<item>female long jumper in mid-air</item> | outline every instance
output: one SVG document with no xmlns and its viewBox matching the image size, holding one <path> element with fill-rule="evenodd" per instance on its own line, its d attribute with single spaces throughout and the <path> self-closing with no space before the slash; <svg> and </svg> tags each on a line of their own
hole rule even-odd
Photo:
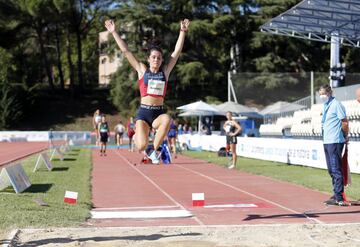
<svg viewBox="0 0 360 247">
<path fill-rule="evenodd" d="M 149 139 L 149 133 L 151 128 L 156 129 L 156 135 L 154 141 L 154 151 L 148 155 L 154 165 L 159 163 L 160 154 L 157 151 L 160 145 L 163 141 L 169 129 L 170 120 L 170 116 L 166 114 L 163 106 L 168 82 L 168 78 L 180 55 L 184 42 L 186 33 L 190 23 L 188 19 L 185 19 L 180 22 L 180 32 L 176 43 L 175 48 L 170 57 L 168 63 L 162 66 L 163 62 L 163 55 L 160 47 L 154 45 L 149 47 L 148 58 L 149 67 L 148 67 L 137 59 L 128 48 L 127 44 L 124 42 L 116 31 L 115 25 L 112 20 L 108 20 L 105 22 L 105 26 L 110 33 L 112 34 L 120 49 L 131 65 L 138 73 L 141 102 L 136 118 L 136 126 L 135 143 L 137 148 L 141 151 L 145 150 L 147 147 Z"/>
</svg>

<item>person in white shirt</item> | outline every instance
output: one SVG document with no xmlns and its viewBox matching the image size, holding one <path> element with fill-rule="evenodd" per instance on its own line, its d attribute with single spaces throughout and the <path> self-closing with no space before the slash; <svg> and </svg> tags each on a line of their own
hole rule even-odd
<svg viewBox="0 0 360 247">
<path fill-rule="evenodd" d="M 94 131 L 96 136 L 96 145 L 99 146 L 100 144 L 100 137 L 98 133 L 99 133 L 98 130 L 99 123 L 101 122 L 101 114 L 99 109 L 98 109 L 94 112 L 92 122 Z"/>
<path fill-rule="evenodd" d="M 118 124 L 115 126 L 114 130 L 115 134 L 115 138 L 117 146 L 119 146 L 123 144 L 123 136 L 125 131 L 125 127 L 122 122 L 121 119 Z"/>
</svg>

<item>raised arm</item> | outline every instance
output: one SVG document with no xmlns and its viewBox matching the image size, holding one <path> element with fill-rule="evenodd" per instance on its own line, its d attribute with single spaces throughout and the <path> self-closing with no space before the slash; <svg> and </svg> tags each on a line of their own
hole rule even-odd
<svg viewBox="0 0 360 247">
<path fill-rule="evenodd" d="M 125 56 L 131 65 L 138 73 L 138 74 L 142 74 L 144 71 L 144 65 L 136 59 L 136 58 L 128 48 L 127 44 L 125 42 L 116 31 L 115 24 L 112 20 L 108 20 L 106 21 L 105 22 L 105 26 L 107 29 L 113 36 L 121 51 Z"/>
<path fill-rule="evenodd" d="M 168 64 L 166 65 L 164 70 L 166 77 L 167 78 L 168 78 L 178 59 L 182 50 L 185 38 L 190 22 L 188 19 L 184 19 L 184 20 L 180 22 L 180 32 L 176 43 L 175 48 L 170 57 L 169 60 Z"/>
</svg>

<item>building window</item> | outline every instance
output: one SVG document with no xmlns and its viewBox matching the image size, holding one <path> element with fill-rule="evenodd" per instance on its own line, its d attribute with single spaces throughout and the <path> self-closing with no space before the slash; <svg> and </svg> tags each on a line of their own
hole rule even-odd
<svg viewBox="0 0 360 247">
<path fill-rule="evenodd" d="M 104 58 L 101 60 L 101 64 L 105 64 L 106 62 L 106 58 Z"/>
</svg>

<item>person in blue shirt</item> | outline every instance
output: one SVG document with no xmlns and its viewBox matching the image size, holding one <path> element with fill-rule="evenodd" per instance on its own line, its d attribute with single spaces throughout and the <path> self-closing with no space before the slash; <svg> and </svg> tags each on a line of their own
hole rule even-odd
<svg viewBox="0 0 360 247">
<path fill-rule="evenodd" d="M 344 145 L 348 140 L 348 121 L 346 117 L 346 113 L 345 108 L 340 101 L 336 100 L 332 95 L 332 88 L 328 85 L 324 85 L 320 87 L 319 92 L 320 98 L 324 104 L 322 116 L 322 124 L 323 142 L 324 148 L 328 171 L 331 177 L 332 181 L 334 195 L 328 200 L 324 202 L 326 204 L 343 206 L 347 204 L 344 201 L 344 184 L 342 168 L 342 152 Z"/>
<path fill-rule="evenodd" d="M 176 145 L 177 138 L 178 134 L 178 125 L 177 120 L 171 119 L 170 126 L 168 133 L 168 142 L 170 146 L 171 151 L 174 155 L 176 159 L 177 158 Z"/>
</svg>

